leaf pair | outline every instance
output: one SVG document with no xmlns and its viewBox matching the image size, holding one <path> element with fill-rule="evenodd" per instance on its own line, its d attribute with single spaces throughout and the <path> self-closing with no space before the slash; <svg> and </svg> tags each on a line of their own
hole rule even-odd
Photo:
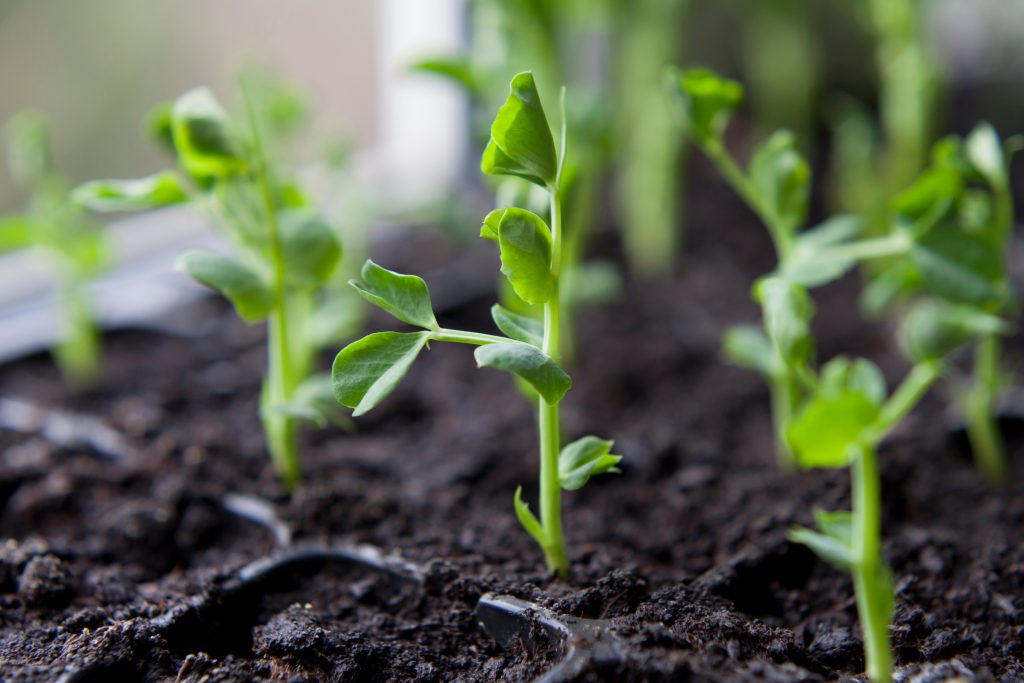
<svg viewBox="0 0 1024 683">
<path fill-rule="evenodd" d="M 858 448 L 863 447 L 867 430 L 877 423 L 886 395 L 885 380 L 876 365 L 864 359 L 850 360 L 840 357 L 831 361 L 822 369 L 816 390 L 786 431 L 787 442 L 799 466 L 807 468 L 839 468 L 848 466 L 856 456 Z"/>
<path fill-rule="evenodd" d="M 279 229 L 286 290 L 298 290 L 317 287 L 327 279 L 340 262 L 342 251 L 332 229 L 315 214 L 287 214 Z M 255 322 L 267 316 L 276 305 L 272 288 L 260 271 L 233 258 L 205 250 L 189 250 L 177 259 L 177 267 L 201 283 L 218 291 L 231 301 L 239 315 L 248 322 Z"/>
<path fill-rule="evenodd" d="M 431 340 L 458 341 L 481 344 L 474 354 L 479 367 L 491 367 L 517 375 L 531 385 L 545 401 L 551 404 L 558 402 L 571 386 L 571 379 L 557 364 L 536 346 L 539 329 L 534 321 L 496 305 L 492 311 L 496 324 L 511 337 L 507 343 L 481 335 L 461 335 L 441 330 L 437 325 L 426 284 L 420 277 L 391 272 L 368 260 L 362 270 L 363 282 L 351 282 L 357 291 L 366 299 L 405 323 L 424 328 L 422 332 L 405 333 L 383 332 L 372 334 L 345 347 L 336 357 L 332 372 L 335 396 L 342 404 L 355 409 L 354 415 L 359 416 L 376 406 L 395 389 L 421 351 Z"/>
<path fill-rule="evenodd" d="M 551 300 L 555 294 L 557 283 L 551 268 L 552 250 L 552 239 L 550 229 L 539 216 L 525 209 L 511 207 L 492 211 L 484 220 L 481 230 L 481 236 L 498 242 L 501 256 L 501 271 L 509 281 L 517 295 L 526 302 L 533 304 L 544 304 Z"/>
<path fill-rule="evenodd" d="M 515 175 L 541 186 L 554 187 L 558 176 L 558 162 L 553 137 L 531 72 L 521 72 L 512 79 L 510 96 L 500 109 L 491 127 L 491 136 L 482 158 L 481 169 L 487 175 Z"/>
</svg>

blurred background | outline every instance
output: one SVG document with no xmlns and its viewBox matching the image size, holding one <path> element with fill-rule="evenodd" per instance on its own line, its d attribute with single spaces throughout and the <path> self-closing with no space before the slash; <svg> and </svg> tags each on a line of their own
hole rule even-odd
<svg viewBox="0 0 1024 683">
<path fill-rule="evenodd" d="M 708 65 L 747 83 L 764 127 L 820 128 L 825 123 L 830 98 L 843 91 L 874 107 L 878 101 L 878 76 L 867 0 L 510 0 L 501 3 L 488 0 L 290 0 L 148 0 L 0 0 L 0 121 L 29 106 L 52 118 L 57 165 L 73 183 L 97 177 L 138 176 L 160 167 L 157 152 L 140 134 L 140 121 L 150 107 L 199 84 L 209 85 L 230 102 L 238 69 L 249 62 L 265 66 L 311 98 L 313 117 L 306 138 L 319 144 L 340 136 L 361 148 L 405 142 L 433 129 L 433 135 L 469 135 L 462 118 L 416 123 L 430 108 L 422 98 L 462 97 L 461 91 L 423 76 L 410 76 L 402 61 L 473 50 L 479 61 L 495 63 L 504 49 L 507 73 L 524 68 L 545 69 L 544 58 L 530 59 L 532 37 L 523 32 L 511 36 L 512 49 L 494 44 L 496 16 L 545 5 L 558 35 L 562 76 L 569 84 L 614 81 L 617 60 L 612 45 L 628 30 L 639 35 L 636 51 L 679 63 Z M 936 109 L 939 130 L 965 129 L 982 117 L 1013 133 L 1024 119 L 1024 4 L 1018 0 L 920 0 L 922 29 L 942 74 L 943 105 Z M 0 211 L 14 210 L 24 202 L 4 167 L 0 169 Z M 508 82 L 503 73 L 488 86 L 502 91 Z M 302 151 L 311 158 L 317 153 L 308 141 Z"/>
</svg>

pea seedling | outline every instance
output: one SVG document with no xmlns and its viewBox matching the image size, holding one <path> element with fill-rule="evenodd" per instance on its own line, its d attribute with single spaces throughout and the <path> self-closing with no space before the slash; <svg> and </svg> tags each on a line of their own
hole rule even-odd
<svg viewBox="0 0 1024 683">
<path fill-rule="evenodd" d="M 88 207 L 102 211 L 140 210 L 187 202 L 197 209 L 219 230 L 234 252 L 233 258 L 206 250 L 191 250 L 178 257 L 177 266 L 201 283 L 222 293 L 246 322 L 268 321 L 268 368 L 261 395 L 260 412 L 270 453 L 285 484 L 291 488 L 301 476 L 296 432 L 299 419 L 320 423 L 330 418 L 329 385 L 325 378 L 311 374 L 318 341 L 311 332 L 315 324 L 317 295 L 328 282 L 341 256 L 341 247 L 332 228 L 321 219 L 301 190 L 270 163 L 262 132 L 265 124 L 284 120 L 266 111 L 243 79 L 246 122 L 234 122 L 210 92 L 201 88 L 188 92 L 153 117 L 154 129 L 177 155 L 178 171 L 166 171 L 140 180 L 91 182 L 76 190 L 76 199 Z"/>
<path fill-rule="evenodd" d="M 25 212 L 0 219 L 0 252 L 33 247 L 41 249 L 51 262 L 57 286 L 62 331 L 60 340 L 52 349 L 52 353 L 65 378 L 75 386 L 84 387 L 96 381 L 101 361 L 101 341 L 85 285 L 106 266 L 108 250 L 102 230 L 87 219 L 81 209 L 69 200 L 67 184 L 54 168 L 51 150 L 49 125 L 41 114 L 23 111 L 9 122 L 7 132 L 8 160 L 12 178 L 31 194 L 31 203 Z"/>
<path fill-rule="evenodd" d="M 560 148 L 557 152 L 532 74 L 524 71 L 512 79 L 511 92 L 495 119 L 481 165 L 483 173 L 519 176 L 546 190 L 550 201 L 550 226 L 534 212 L 515 207 L 494 210 L 484 220 L 480 235 L 499 244 L 502 272 L 520 298 L 543 308 L 542 322 L 513 312 L 499 305 L 492 307 L 493 320 L 504 336 L 443 328 L 436 321 L 426 283 L 419 277 L 391 272 L 368 260 L 362 271 L 362 282 L 351 282 L 363 297 L 403 322 L 422 329 L 415 332 L 377 332 L 351 344 L 339 351 L 333 366 L 334 391 L 339 402 L 353 409 L 356 417 L 378 405 L 397 386 L 421 351 L 434 341 L 474 345 L 477 364 L 513 373 L 537 393 L 540 445 L 540 518 L 536 518 L 522 498 L 521 487 L 516 490 L 513 504 L 520 523 L 543 550 L 549 570 L 565 577 L 569 570 L 562 527 L 560 492 L 579 489 L 594 475 L 616 471 L 620 456 L 611 454 L 612 442 L 588 436 L 561 447 L 559 406 L 572 381 L 559 365 L 559 340 L 562 329 L 559 303 L 562 227 L 560 178 L 565 156 L 565 128 L 563 123 Z"/>
</svg>

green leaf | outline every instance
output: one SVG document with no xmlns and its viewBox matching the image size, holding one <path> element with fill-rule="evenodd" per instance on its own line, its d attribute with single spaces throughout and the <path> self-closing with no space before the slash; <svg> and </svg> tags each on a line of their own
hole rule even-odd
<svg viewBox="0 0 1024 683">
<path fill-rule="evenodd" d="M 940 226 L 917 238 L 911 248 L 910 256 L 921 277 L 923 286 L 932 293 L 953 302 L 979 305 L 1000 303 L 1006 295 L 1002 257 L 998 248 L 982 236 L 970 234 L 954 229 L 948 229 Z"/>
<path fill-rule="evenodd" d="M 808 288 L 820 286 L 838 279 L 855 266 L 856 261 L 833 249 L 849 242 L 861 232 L 862 222 L 859 218 L 851 215 L 840 215 L 829 219 L 823 223 L 798 235 L 791 252 L 782 265 L 781 274 L 788 280 Z"/>
<path fill-rule="evenodd" d="M 471 96 L 475 97 L 480 95 L 480 87 L 473 72 L 472 63 L 466 56 L 441 56 L 417 61 L 409 67 L 413 71 L 436 75 L 446 79 L 462 87 Z"/>
<path fill-rule="evenodd" d="M 853 516 L 851 512 L 846 510 L 834 511 L 828 511 L 820 509 L 815 509 L 814 514 L 816 524 L 822 533 L 852 548 L 853 542 Z"/>
<path fill-rule="evenodd" d="M 866 284 L 860 295 L 860 305 L 866 316 L 870 318 L 878 318 L 900 297 L 910 294 L 919 286 L 920 277 L 912 262 L 908 260 L 901 260 L 888 266 L 880 273 Z"/>
<path fill-rule="evenodd" d="M 287 404 L 267 406 L 271 412 L 307 421 L 319 428 L 323 428 L 329 423 L 345 431 L 352 431 L 355 425 L 344 412 L 333 394 L 331 376 L 326 373 L 319 373 L 306 378 L 294 391 L 291 399 Z"/>
<path fill-rule="evenodd" d="M 500 331 L 510 338 L 540 348 L 543 340 L 543 323 L 535 318 L 515 313 L 500 305 L 496 304 L 491 309 L 492 318 Z"/>
<path fill-rule="evenodd" d="M 547 547 L 548 542 L 547 537 L 540 523 L 530 510 L 528 505 L 522 499 L 522 488 L 520 485 L 516 490 L 514 500 L 514 507 L 518 520 L 527 532 L 537 543 L 543 547 Z"/>
<path fill-rule="evenodd" d="M 557 175 L 557 157 L 551 131 L 531 72 L 521 72 L 512 79 L 510 95 L 499 111 L 491 127 L 491 137 L 483 156 L 481 169 L 485 174 L 516 175 L 540 185 L 553 186 Z"/>
<path fill-rule="evenodd" d="M 887 393 L 885 379 L 880 369 L 872 362 L 863 358 L 851 360 L 843 356 L 839 356 L 829 361 L 821 370 L 820 387 L 821 392 L 829 395 L 836 396 L 848 391 L 859 392 L 879 407 L 884 403 Z"/>
<path fill-rule="evenodd" d="M 935 301 L 921 301 L 905 317 L 900 333 L 901 346 L 906 354 L 916 362 L 941 360 L 961 346 L 983 335 L 1012 333 L 1012 327 L 1003 319 L 969 306 L 954 306 Z"/>
<path fill-rule="evenodd" d="M 813 352 L 813 341 L 810 328 L 810 321 L 815 308 L 805 289 L 782 278 L 769 276 L 760 280 L 755 286 L 755 295 L 762 305 L 765 330 L 781 357 L 788 363 L 797 363 L 809 359 Z"/>
<path fill-rule="evenodd" d="M 39 227 L 33 217 L 22 215 L 11 215 L 0 218 L 0 254 L 28 247 L 33 245 L 35 236 L 39 233 Z"/>
<path fill-rule="evenodd" d="M 281 249 L 285 267 L 285 281 L 291 287 L 307 288 L 320 286 L 326 282 L 341 261 L 342 250 L 337 238 L 335 230 L 316 214 L 305 211 L 286 211 L 281 213 L 280 232 Z"/>
<path fill-rule="evenodd" d="M 899 218 L 918 225 L 917 231 L 921 232 L 928 229 L 949 212 L 959 199 L 963 191 L 963 181 L 959 173 L 951 166 L 931 167 L 923 172 L 910 187 L 898 194 L 892 201 L 892 209 Z"/>
<path fill-rule="evenodd" d="M 354 409 L 353 416 L 358 417 L 376 406 L 395 389 L 429 340 L 429 332 L 400 333 L 392 332 L 379 332 L 367 336 L 347 346 L 338 353 L 332 367 L 333 392 L 339 403 Z"/>
<path fill-rule="evenodd" d="M 615 466 L 622 460 L 621 456 L 610 454 L 614 442 L 591 436 L 586 436 L 563 447 L 558 457 L 559 479 L 561 487 L 566 490 L 577 490 L 583 487 L 591 476 L 606 473 L 617 473 L 621 471 Z"/>
<path fill-rule="evenodd" d="M 1007 161 L 998 134 L 993 126 L 987 122 L 982 122 L 976 126 L 966 139 L 964 147 L 968 160 L 993 188 L 1004 188 L 1008 185 Z"/>
<path fill-rule="evenodd" d="M 756 371 L 765 377 L 771 377 L 778 371 L 775 350 L 771 342 L 761 329 L 751 325 L 741 325 L 730 328 L 723 337 L 723 350 L 727 358 L 736 365 Z"/>
<path fill-rule="evenodd" d="M 548 404 L 554 404 L 562 399 L 571 386 L 571 379 L 551 358 L 535 347 L 524 343 L 511 342 L 486 344 L 477 348 L 474 354 L 479 367 L 491 367 L 517 375 L 530 384 Z"/>
<path fill-rule="evenodd" d="M 790 131 L 778 131 L 771 136 L 754 152 L 749 167 L 749 176 L 765 206 L 782 221 L 790 233 L 794 233 L 806 218 L 810 193 L 811 175 L 810 167 L 798 150 L 795 136 Z"/>
<path fill-rule="evenodd" d="M 499 233 L 499 225 L 502 217 L 507 210 L 505 207 L 492 210 L 485 218 L 481 226 L 480 236 L 497 242 Z"/>
<path fill-rule="evenodd" d="M 741 103 L 744 95 L 742 86 L 737 82 L 723 78 L 708 69 L 692 69 L 680 73 L 678 79 L 678 86 L 683 96 L 682 100 L 688 126 L 693 134 L 704 140 L 716 140 L 721 138 L 731 116 Z"/>
<path fill-rule="evenodd" d="M 180 255 L 176 262 L 176 267 L 201 283 L 220 292 L 230 300 L 241 317 L 248 322 L 254 322 L 264 317 L 272 310 L 274 303 L 272 292 L 257 273 L 241 263 L 228 257 L 204 250 L 190 250 Z"/>
<path fill-rule="evenodd" d="M 792 423 L 787 431 L 787 441 L 798 465 L 807 468 L 837 468 L 849 466 L 855 456 L 865 429 L 876 422 L 880 408 L 860 390 L 847 390 L 836 394 L 830 393 L 820 393 L 814 396 Z"/>
<path fill-rule="evenodd" d="M 851 571 L 853 564 L 853 555 L 851 546 L 829 535 L 816 532 L 806 528 L 798 527 L 789 531 L 787 537 L 790 541 L 804 545 L 808 547 L 824 560 L 833 566 L 843 571 Z"/>
<path fill-rule="evenodd" d="M 126 180 L 107 180 L 87 182 L 76 188 L 72 193 L 71 198 L 76 203 L 97 212 L 132 211 L 146 210 L 188 202 L 188 196 L 177 173 L 169 170 L 140 179 Z"/>
<path fill-rule="evenodd" d="M 427 329 L 437 329 L 438 325 L 434 315 L 428 289 L 425 282 L 417 276 L 401 274 L 383 268 L 368 259 L 360 272 L 366 285 L 354 280 L 349 282 L 367 301 L 381 308 L 403 322 Z"/>
<path fill-rule="evenodd" d="M 173 102 L 166 101 L 159 104 L 154 107 L 144 116 L 143 129 L 147 136 L 157 144 L 163 150 L 173 155 L 176 151 L 174 143 L 173 124 Z"/>
<path fill-rule="evenodd" d="M 528 303 L 539 304 L 547 303 L 555 294 L 556 286 L 555 278 L 551 270 L 551 234 L 549 228 L 540 217 L 524 209 L 513 207 L 506 209 L 499 222 L 498 229 L 502 265 L 501 270 L 506 276 L 518 296 Z"/>
<path fill-rule="evenodd" d="M 172 111 L 172 128 L 174 144 L 182 164 L 190 174 L 199 177 L 221 177 L 244 173 L 248 167 L 242 151 L 236 140 L 226 113 L 208 89 L 197 88 L 181 96 L 175 101 Z"/>
</svg>

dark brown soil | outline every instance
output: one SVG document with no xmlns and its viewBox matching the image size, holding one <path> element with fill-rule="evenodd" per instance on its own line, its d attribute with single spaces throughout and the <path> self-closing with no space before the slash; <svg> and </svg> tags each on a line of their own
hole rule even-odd
<svg viewBox="0 0 1024 683">
<path fill-rule="evenodd" d="M 850 580 L 784 538 L 788 526 L 810 522 L 812 509 L 848 506 L 848 479 L 844 472 L 779 473 L 774 463 L 766 391 L 756 376 L 721 362 L 717 341 L 725 326 L 758 317 L 747 292 L 754 276 L 770 268 L 769 243 L 730 196 L 695 198 L 685 273 L 667 282 L 631 282 L 619 303 L 581 316 L 575 382 L 563 411 L 567 439 L 591 432 L 615 439 L 624 470 L 565 497 L 565 518 L 575 573 L 569 582 L 552 580 L 512 511 L 512 492 L 520 483 L 532 496 L 536 467 L 533 415 L 506 375 L 476 369 L 467 348 L 436 345 L 420 360 L 396 394 L 348 434 L 332 429 L 307 434 L 304 483 L 291 497 L 280 490 L 264 450 L 255 406 L 264 359 L 261 328 L 244 326 L 216 301 L 183 313 L 197 319 L 194 339 L 127 331 L 111 335 L 102 387 L 77 397 L 65 390 L 45 355 L 0 368 L 0 396 L 97 417 L 127 440 L 127 452 L 71 444 L 48 433 L 0 429 L 0 535 L 9 539 L 0 550 L 0 664 L 4 680 L 145 681 L 350 680 L 532 680 L 559 661 L 558 647 L 501 646 L 477 624 L 473 607 L 488 591 L 518 596 L 567 615 L 606 619 L 629 647 L 625 660 L 590 660 L 572 680 L 704 680 L 821 681 L 855 677 L 864 666 Z M 979 480 L 940 401 L 930 399 L 883 449 L 886 555 L 895 571 L 898 599 L 894 638 L 898 662 L 912 680 L 1017 680 L 1024 675 L 1024 432 L 1007 422 L 1013 477 L 1005 491 L 991 492 Z M 226 492 L 269 500 L 300 546 L 370 544 L 420 568 L 418 578 L 406 570 L 376 571 L 344 561 L 316 560 L 250 565 L 276 551 L 276 538 L 266 527 L 223 507 Z M 872 354 L 894 381 L 904 369 L 883 328 L 857 316 L 853 280 L 818 293 L 822 357 L 840 352 Z M 449 312 L 444 323 L 489 330 L 486 296 Z M 380 254 L 383 264 L 424 271 L 401 254 Z"/>
</svg>

